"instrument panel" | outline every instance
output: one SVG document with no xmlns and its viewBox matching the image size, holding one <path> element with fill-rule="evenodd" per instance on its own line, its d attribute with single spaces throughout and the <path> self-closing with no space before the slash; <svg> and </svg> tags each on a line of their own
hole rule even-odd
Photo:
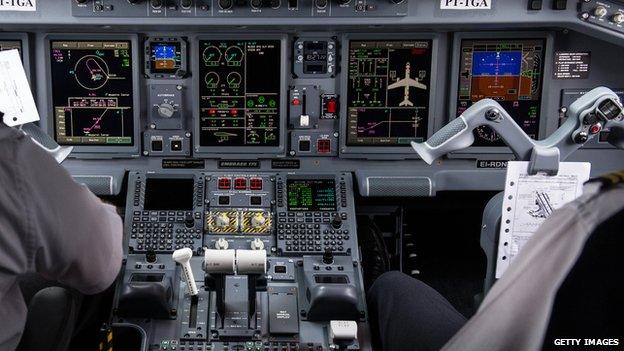
<svg viewBox="0 0 624 351">
<path fill-rule="evenodd" d="M 7 23 L 0 35 L 0 49 L 19 48 L 41 112 L 41 126 L 58 144 L 75 147 L 63 167 L 99 195 L 125 195 L 124 247 L 126 260 L 114 295 L 112 323 L 137 326 L 150 350 L 245 350 L 282 351 L 371 350 L 356 218 L 363 197 L 403 197 L 434 196 L 437 191 L 502 189 L 505 162 L 514 157 L 495 132 L 484 127 L 476 130 L 474 147 L 454 153 L 429 166 L 419 159 L 409 143 L 425 141 L 481 98 L 496 99 L 531 137 L 544 140 L 564 121 L 572 100 L 599 84 L 621 91 L 624 72 L 613 68 L 613 59 L 624 55 L 624 41 L 614 17 L 620 12 L 612 1 L 583 1 L 580 7 L 529 9 L 525 1 L 496 1 L 491 9 L 443 10 L 437 1 L 309 0 L 72 0 L 64 6 L 40 0 L 34 13 L 0 14 Z M 599 138 L 572 156 L 574 161 L 590 161 L 596 173 L 624 167 L 621 151 L 608 147 L 604 130 Z M 189 263 L 200 291 L 195 296 L 180 278 L 185 274 L 172 259 L 173 251 L 191 249 Z M 348 320 L 358 333 L 347 340 L 333 340 L 330 321 Z"/>
<path fill-rule="evenodd" d="M 332 1 L 324 3 L 231 1 L 151 1 L 77 0 L 64 10 L 40 5 L 52 13 L 53 22 L 63 13 L 80 27 L 76 34 L 58 34 L 64 26 L 53 29 L 45 21 L 32 31 L 13 23 L 0 37 L 3 48 L 21 47 L 28 71 L 36 73 L 32 80 L 42 116 L 41 126 L 60 144 L 75 147 L 66 164 L 78 172 L 113 178 L 112 192 L 119 192 L 123 170 L 136 168 L 183 169 L 192 168 L 290 170 L 349 170 L 357 172 L 362 194 L 373 194 L 370 179 L 411 183 L 425 197 L 436 193 L 430 186 L 450 187 L 448 182 L 433 179 L 450 175 L 423 165 L 409 143 L 423 141 L 482 97 L 499 101 L 530 136 L 542 140 L 551 134 L 565 117 L 566 91 L 585 90 L 601 84 L 617 89 L 622 73 L 609 71 L 608 58 L 622 54 L 614 33 L 596 41 L 601 27 L 593 25 L 593 11 L 581 29 L 563 26 L 523 28 L 513 24 L 521 19 L 527 23 L 560 15 L 570 20 L 583 14 L 569 6 L 563 10 L 518 8 L 518 4 L 505 4 L 488 12 L 453 12 L 436 8 L 433 4 L 408 2 Z M 445 165 L 462 172 L 476 171 L 480 160 L 504 161 L 513 157 L 498 135 L 488 128 L 477 129 L 473 148 L 448 155 Z M 492 14 L 502 23 L 485 28 L 472 23 L 457 29 L 463 13 L 475 14 L 477 22 Z M 476 180 L 462 175 L 463 188 L 481 187 Z M 606 143 L 598 141 L 585 148 L 611 150 Z M 440 18 L 440 24 L 425 28 L 432 18 Z M 505 12 L 520 14 L 517 20 L 503 16 Z M 387 167 L 386 161 L 400 161 L 399 167 Z M 412 25 L 400 29 L 392 24 L 401 22 Z M 490 177 L 500 177 L 500 169 L 494 169 Z M 85 24 L 91 20 L 99 23 L 90 29 Z M 423 176 L 410 177 L 413 168 Z M 95 166 L 83 172 L 85 163 Z M 215 22 L 200 22 L 210 16 Z M 285 27 L 287 21 L 300 24 Z M 579 57 L 580 63 L 566 61 Z M 29 21 L 30 12 L 22 20 Z"/>
</svg>

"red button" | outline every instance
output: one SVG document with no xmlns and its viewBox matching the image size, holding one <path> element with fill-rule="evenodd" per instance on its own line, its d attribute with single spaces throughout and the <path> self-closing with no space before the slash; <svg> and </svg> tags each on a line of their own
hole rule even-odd
<svg viewBox="0 0 624 351">
<path fill-rule="evenodd" d="M 236 178 L 234 181 L 234 188 L 237 190 L 246 190 L 247 186 L 246 178 Z"/>
<path fill-rule="evenodd" d="M 300 100 L 298 98 L 294 98 L 292 101 L 292 105 L 298 106 L 299 104 L 300 106 Z"/>
<path fill-rule="evenodd" d="M 602 129 L 602 127 L 600 123 L 599 123 L 592 125 L 590 128 L 590 132 L 591 134 L 595 134 L 599 133 Z"/>
<path fill-rule="evenodd" d="M 331 141 L 328 139 L 321 139 L 317 140 L 317 152 L 320 153 L 330 153 L 331 151 Z"/>
<path fill-rule="evenodd" d="M 231 182 L 230 178 L 219 178 L 218 181 L 218 188 L 221 190 L 229 190 L 231 187 Z"/>
<path fill-rule="evenodd" d="M 263 182 L 261 178 L 251 178 L 250 181 L 250 190 L 262 190 L 263 186 Z"/>
<path fill-rule="evenodd" d="M 328 113 L 336 113 L 336 101 L 333 99 L 332 99 L 327 102 L 327 106 L 326 108 Z"/>
</svg>

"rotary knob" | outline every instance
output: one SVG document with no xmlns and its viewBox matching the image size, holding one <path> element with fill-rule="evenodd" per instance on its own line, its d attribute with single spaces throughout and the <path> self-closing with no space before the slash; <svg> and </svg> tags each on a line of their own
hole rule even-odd
<svg viewBox="0 0 624 351">
<path fill-rule="evenodd" d="M 265 246 L 264 247 L 264 242 L 260 239 L 259 238 L 255 238 L 251 243 L 250 245 L 252 250 L 263 250 Z"/>
<path fill-rule="evenodd" d="M 193 228 L 195 225 L 195 220 L 192 214 L 187 214 L 185 217 L 184 222 L 186 227 L 189 228 Z"/>
<path fill-rule="evenodd" d="M 261 227 L 265 225 L 266 221 L 266 218 L 262 212 L 260 212 L 256 214 L 251 218 L 251 226 L 255 228 Z"/>
<path fill-rule="evenodd" d="M 616 24 L 619 25 L 624 23 L 624 13 L 617 13 L 612 17 L 612 21 Z"/>
<path fill-rule="evenodd" d="M 225 250 L 228 249 L 229 245 L 227 240 L 223 238 L 219 238 L 216 242 L 215 240 L 215 249 L 221 250 Z"/>
<path fill-rule="evenodd" d="M 215 219 L 215 223 L 217 227 L 226 227 L 230 225 L 230 220 L 229 216 L 225 213 L 221 213 L 217 215 Z"/>
<path fill-rule="evenodd" d="M 175 107 L 171 104 L 167 103 L 163 103 L 159 105 L 158 104 L 157 110 L 158 114 L 163 118 L 170 118 L 174 115 L 175 111 Z"/>
<path fill-rule="evenodd" d="M 594 11 L 594 15 L 597 17 L 604 17 L 607 13 L 607 9 L 603 6 L 597 6 Z"/>
<path fill-rule="evenodd" d="M 335 229 L 339 229 L 342 225 L 342 220 L 339 214 L 336 214 L 332 220 L 331 222 L 331 226 Z"/>
<path fill-rule="evenodd" d="M 181 3 L 181 7 L 185 9 L 187 9 L 191 7 L 192 7 L 193 2 L 191 1 L 193 0 L 182 0 Z"/>
</svg>

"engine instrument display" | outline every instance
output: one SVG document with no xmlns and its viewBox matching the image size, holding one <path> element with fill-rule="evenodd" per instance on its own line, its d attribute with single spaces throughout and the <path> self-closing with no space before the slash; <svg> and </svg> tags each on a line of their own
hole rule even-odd
<svg viewBox="0 0 624 351">
<path fill-rule="evenodd" d="M 287 188 L 288 210 L 291 211 L 336 211 L 336 194 L 335 181 L 332 179 L 287 179 Z"/>
<path fill-rule="evenodd" d="M 280 40 L 200 40 L 200 64 L 199 75 L 200 109 L 199 132 L 200 146 L 279 146 L 280 120 L 281 44 Z"/>
<path fill-rule="evenodd" d="M 427 137 L 430 94 L 430 87 L 432 60 L 432 40 L 407 40 L 367 41 L 351 41 L 349 45 L 348 72 L 347 131 L 347 145 L 358 146 L 370 145 L 385 146 L 394 146 L 407 145 L 412 141 L 421 142 Z"/>
<path fill-rule="evenodd" d="M 64 145 L 85 145 L 128 146 L 134 144 L 133 81 L 133 66 L 130 41 L 51 41 L 51 76 L 55 126 L 55 136 L 58 143 Z"/>
<path fill-rule="evenodd" d="M 457 117 L 474 103 L 485 98 L 495 99 L 510 115 L 527 134 L 534 139 L 538 139 L 545 47 L 545 39 L 463 39 L 461 43 L 458 92 L 457 103 Z M 475 141 L 474 146 L 504 146 L 505 144 L 494 130 L 486 126 L 480 126 L 475 131 Z"/>
</svg>

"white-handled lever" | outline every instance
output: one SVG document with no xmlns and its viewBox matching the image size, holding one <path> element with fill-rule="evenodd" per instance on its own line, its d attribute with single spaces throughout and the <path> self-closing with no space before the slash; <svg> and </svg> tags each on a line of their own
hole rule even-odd
<svg viewBox="0 0 624 351">
<path fill-rule="evenodd" d="M 189 248 L 182 248 L 184 249 L 179 249 L 173 252 L 172 256 L 173 260 L 181 265 L 185 282 L 186 282 L 190 296 L 194 296 L 198 295 L 198 291 L 192 271 L 190 263 L 190 260 L 193 255 L 193 251 Z"/>
</svg>

